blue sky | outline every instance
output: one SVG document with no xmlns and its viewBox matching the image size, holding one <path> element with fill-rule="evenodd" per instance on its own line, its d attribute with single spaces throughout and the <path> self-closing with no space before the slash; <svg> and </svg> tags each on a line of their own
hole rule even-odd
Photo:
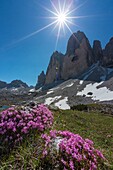
<svg viewBox="0 0 113 170">
<path fill-rule="evenodd" d="M 49 0 L 0 0 L 0 80 L 9 82 L 15 79 L 20 79 L 22 80 L 30 85 L 35 85 L 37 80 L 38 75 L 42 70 L 46 71 L 50 58 L 52 54 L 55 50 L 65 53 L 68 40 L 71 34 L 66 28 L 65 35 L 60 33 L 58 44 L 56 49 L 55 47 L 58 27 L 54 31 L 52 26 L 28 38 L 21 41 L 20 40 L 24 37 L 34 32 L 51 23 L 51 19 L 43 17 L 49 17 L 53 15 L 47 11 L 43 8 L 44 6 L 52 10 L 52 6 Z M 113 0 L 73 0 L 73 8 L 80 5 L 84 3 L 85 4 L 72 13 L 73 16 L 88 16 L 90 17 L 74 19 L 73 22 L 80 27 L 74 25 L 70 25 L 72 32 L 76 32 L 76 31 L 80 30 L 84 32 L 88 38 L 92 46 L 93 40 L 97 39 L 101 41 L 103 49 L 105 45 L 113 35 Z M 55 2 L 58 0 L 53 0 L 51 1 Z M 64 0 L 59 0 L 62 2 Z M 71 0 L 67 0 L 68 2 Z"/>
</svg>

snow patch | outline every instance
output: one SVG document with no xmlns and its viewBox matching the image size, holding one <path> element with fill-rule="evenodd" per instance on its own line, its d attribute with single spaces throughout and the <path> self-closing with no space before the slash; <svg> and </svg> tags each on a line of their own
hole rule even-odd
<svg viewBox="0 0 113 170">
<path fill-rule="evenodd" d="M 20 90 L 17 88 L 12 88 L 11 91 L 15 91 L 13 92 Z"/>
<path fill-rule="evenodd" d="M 39 92 L 42 90 L 42 87 L 41 87 L 38 89 L 34 91 Z"/>
<path fill-rule="evenodd" d="M 30 89 L 29 92 L 35 92 L 35 91 L 34 87 L 33 89 Z"/>
<path fill-rule="evenodd" d="M 56 105 L 59 109 L 66 110 L 70 109 L 70 106 L 67 104 L 68 98 L 69 97 L 65 97 L 65 98 L 61 100 L 56 103 L 55 102 L 55 107 Z"/>
<path fill-rule="evenodd" d="M 80 80 L 79 84 L 82 85 L 83 84 L 83 80 Z"/>
<path fill-rule="evenodd" d="M 60 99 L 62 96 L 56 96 L 54 97 L 50 97 L 45 99 L 45 103 L 43 104 L 48 105 L 49 105 L 55 101 L 56 100 Z"/>
<path fill-rule="evenodd" d="M 70 83 L 72 84 L 67 85 L 61 89 L 64 89 L 68 87 L 70 87 L 74 85 L 74 83 Z"/>
<path fill-rule="evenodd" d="M 54 92 L 55 91 L 48 91 L 47 94 L 50 94 Z"/>
<path fill-rule="evenodd" d="M 51 88 L 50 91 L 53 91 L 59 89 L 59 86 L 53 88 Z"/>
<path fill-rule="evenodd" d="M 100 83 L 89 84 L 81 91 L 77 93 L 77 95 L 82 96 L 85 94 L 87 98 L 88 97 L 90 96 L 93 100 L 106 101 L 113 100 L 113 91 L 111 91 L 105 87 L 98 88 L 96 87 L 103 83 L 104 82 L 100 82 Z M 92 94 L 92 98 L 90 95 L 87 94 L 90 92 L 94 93 Z"/>
</svg>

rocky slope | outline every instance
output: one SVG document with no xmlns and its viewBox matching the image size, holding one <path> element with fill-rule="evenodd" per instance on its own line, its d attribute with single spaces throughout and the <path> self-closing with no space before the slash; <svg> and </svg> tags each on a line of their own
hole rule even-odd
<svg viewBox="0 0 113 170">
<path fill-rule="evenodd" d="M 71 106 L 79 104 L 83 104 L 100 103 L 113 104 L 113 68 L 107 68 L 100 66 L 99 62 L 96 63 L 89 67 L 89 69 L 76 79 L 71 79 L 67 80 L 56 86 L 50 89 L 43 91 L 43 93 L 40 92 L 39 96 L 35 97 L 34 98 L 33 100 L 39 103 L 44 103 L 53 107 L 57 107 L 61 109 L 69 109 L 70 107 Z"/>
</svg>

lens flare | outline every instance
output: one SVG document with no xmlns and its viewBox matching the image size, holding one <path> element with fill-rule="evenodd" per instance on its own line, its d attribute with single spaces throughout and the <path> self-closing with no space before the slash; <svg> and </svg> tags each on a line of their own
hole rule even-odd
<svg viewBox="0 0 113 170">
<path fill-rule="evenodd" d="M 58 16 L 58 22 L 62 24 L 65 23 L 66 19 L 66 15 L 64 13 L 60 13 Z"/>
<path fill-rule="evenodd" d="M 72 35 L 73 33 L 71 29 L 71 25 L 74 25 L 78 27 L 80 26 L 76 25 L 76 19 L 80 18 L 89 17 L 87 16 L 78 16 L 72 15 L 74 12 L 84 5 L 87 1 L 87 0 L 82 4 L 81 4 L 75 8 L 73 8 L 74 4 L 73 5 L 73 0 L 50 0 L 51 5 L 51 9 L 50 9 L 45 6 L 43 6 L 44 9 L 49 12 L 48 15 L 49 15 L 47 18 L 47 16 L 42 19 L 46 18 L 44 19 L 49 19 L 49 24 L 48 24 L 41 28 L 23 37 L 11 44 L 10 45 L 10 46 L 20 42 L 33 36 L 42 31 L 45 31 L 43 30 L 50 28 L 48 27 L 53 27 L 53 31 L 55 29 L 57 29 L 57 33 L 56 44 L 55 51 L 57 48 L 57 47 L 60 35 L 61 35 L 61 29 L 64 33 L 65 35 L 65 30 L 68 29 L 68 30 Z M 50 12 L 51 16 L 49 14 Z"/>
<path fill-rule="evenodd" d="M 59 0 L 55 1 L 55 3 L 51 0 L 50 0 L 53 10 L 49 9 L 45 7 L 44 6 L 45 10 L 46 10 L 51 13 L 52 16 L 51 17 L 47 17 L 54 20 L 55 22 L 56 20 L 55 24 L 54 29 L 56 28 L 58 29 L 57 32 L 56 47 L 57 49 L 58 42 L 60 35 L 62 29 L 65 34 L 66 27 L 71 33 L 71 34 L 73 33 L 71 29 L 71 25 L 74 25 L 78 27 L 79 26 L 75 24 L 75 20 L 73 19 L 82 18 L 86 16 L 73 16 L 72 13 L 73 13 L 82 6 L 85 5 L 83 4 L 87 2 L 86 1 L 82 4 L 81 4 L 77 7 L 73 9 L 72 6 L 73 8 L 73 1 L 71 0 L 67 0 L 61 1 Z"/>
</svg>

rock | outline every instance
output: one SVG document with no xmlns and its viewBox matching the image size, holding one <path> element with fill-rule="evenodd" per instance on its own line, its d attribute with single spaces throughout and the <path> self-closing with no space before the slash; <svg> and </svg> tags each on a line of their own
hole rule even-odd
<svg viewBox="0 0 113 170">
<path fill-rule="evenodd" d="M 106 67 L 113 67 L 113 37 L 112 37 L 107 45 L 106 45 L 104 50 L 103 51 L 103 56 L 102 65 Z"/>
<path fill-rule="evenodd" d="M 91 95 L 92 97 L 93 93 L 92 92 L 88 92 L 87 95 Z"/>
<path fill-rule="evenodd" d="M 21 88 L 19 87 L 24 88 L 28 88 L 29 86 L 25 83 L 20 80 L 14 80 L 6 86 L 9 88 Z"/>
<path fill-rule="evenodd" d="M 32 107 L 36 106 L 36 103 L 33 101 L 32 101 L 27 105 L 32 108 Z"/>
<path fill-rule="evenodd" d="M 102 52 L 101 42 L 98 40 L 94 40 L 93 45 L 93 53 L 95 64 L 97 61 L 101 61 L 103 57 L 103 50 Z"/>
<path fill-rule="evenodd" d="M 3 81 L 0 81 L 0 89 L 5 88 L 7 87 L 7 83 Z"/>
<path fill-rule="evenodd" d="M 14 80 L 10 83 L 8 83 L 1 81 L 0 82 L 0 89 L 5 88 L 9 88 L 7 89 L 12 88 L 29 88 L 29 86 L 25 83 L 20 80 Z"/>
<path fill-rule="evenodd" d="M 83 32 L 78 31 L 78 32 L 73 34 L 70 38 L 68 42 L 66 56 L 64 58 L 63 62 L 63 66 L 61 74 L 61 78 L 64 80 L 66 80 L 70 78 L 78 77 L 80 75 L 85 71 L 87 70 L 90 65 L 94 62 L 93 59 L 92 49 L 87 38 Z"/>
<path fill-rule="evenodd" d="M 39 74 L 38 79 L 35 89 L 37 89 L 44 85 L 45 84 L 46 76 L 43 70 L 40 75 Z"/>
<path fill-rule="evenodd" d="M 59 108 L 53 104 L 51 104 L 47 107 L 51 110 L 56 111 L 60 110 L 59 109 Z"/>
<path fill-rule="evenodd" d="M 61 80 L 62 65 L 63 63 L 64 55 L 63 54 L 58 52 L 57 50 L 56 53 L 55 51 L 51 57 L 47 70 L 46 75 L 46 79 L 45 84 L 50 84 L 57 81 Z"/>
<path fill-rule="evenodd" d="M 39 85 L 43 85 L 43 89 L 47 89 L 51 88 L 60 83 L 71 78 L 78 78 L 78 79 L 86 72 L 89 70 L 91 65 L 93 70 L 92 72 L 92 69 L 89 75 L 89 80 L 94 81 L 102 81 L 106 79 L 111 76 L 110 70 L 105 70 L 109 68 L 104 68 L 107 67 L 113 67 L 113 38 L 111 38 L 109 43 L 106 46 L 104 50 L 102 50 L 101 43 L 98 39 L 93 42 L 93 47 L 92 49 L 88 39 L 84 33 L 80 31 L 77 32 L 72 34 L 68 41 L 66 53 L 65 55 L 62 54 L 57 51 L 52 54 L 47 70 L 46 74 L 45 76 L 42 72 L 38 79 L 38 81 Z M 94 70 L 94 65 L 96 66 Z"/>
</svg>

